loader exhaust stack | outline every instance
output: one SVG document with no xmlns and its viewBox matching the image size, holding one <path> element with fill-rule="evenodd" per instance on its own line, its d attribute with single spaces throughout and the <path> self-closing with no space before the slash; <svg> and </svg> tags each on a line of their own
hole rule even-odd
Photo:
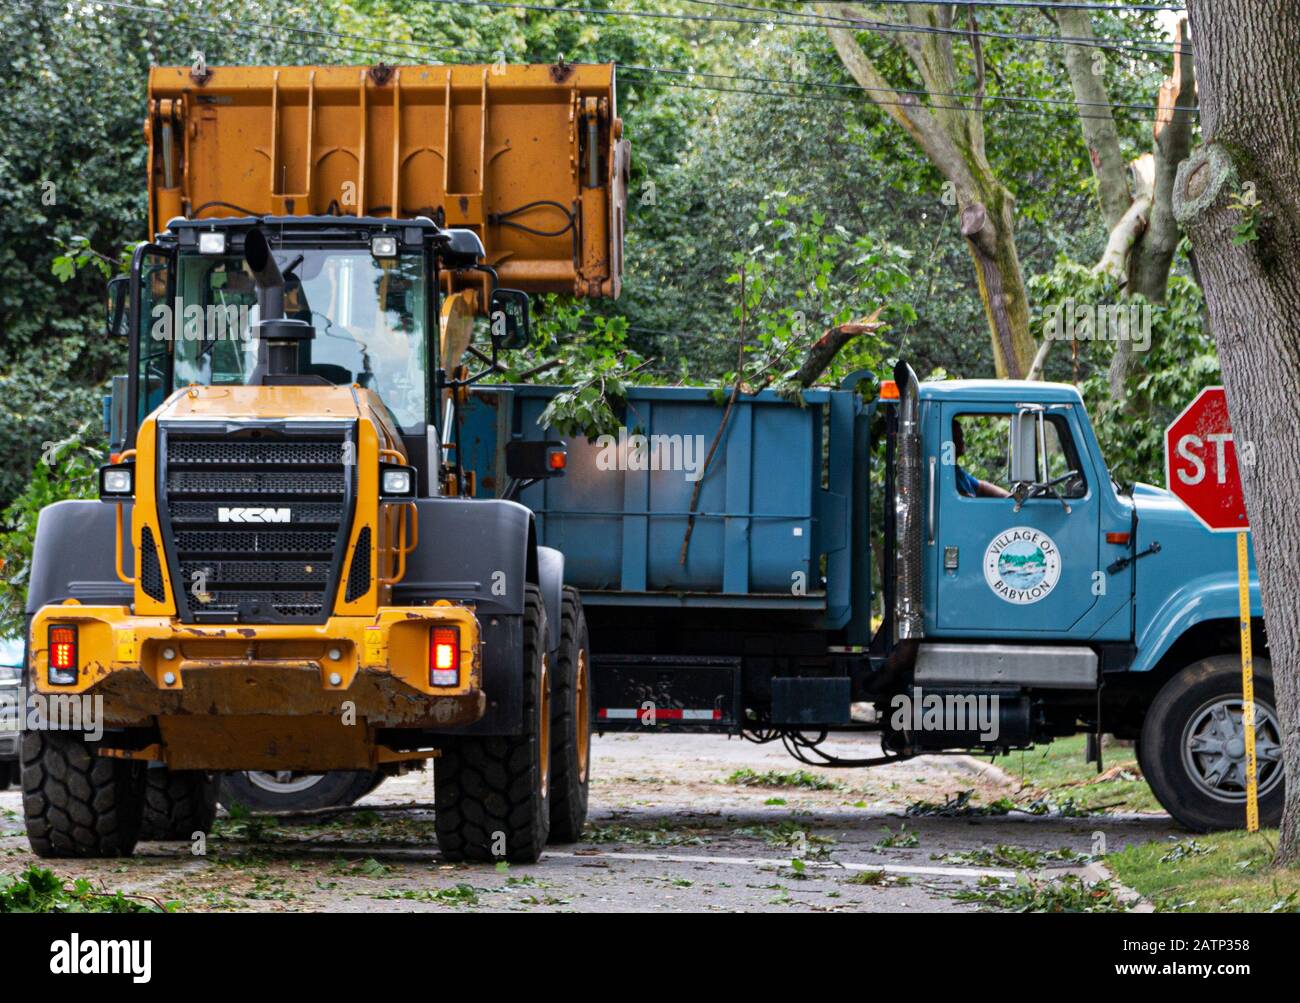
<svg viewBox="0 0 1300 1003">
<path fill-rule="evenodd" d="M 259 229 L 251 229 L 245 238 L 244 249 L 245 262 L 256 283 L 260 318 L 254 329 L 258 342 L 258 359 L 256 372 L 264 379 L 295 378 L 300 375 L 299 344 L 314 337 L 315 329 L 309 322 L 286 318 L 284 310 L 285 281 L 264 232 Z"/>
</svg>

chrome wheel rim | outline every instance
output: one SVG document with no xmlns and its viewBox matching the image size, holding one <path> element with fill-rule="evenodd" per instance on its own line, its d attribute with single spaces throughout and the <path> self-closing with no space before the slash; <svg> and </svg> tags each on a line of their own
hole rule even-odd
<svg viewBox="0 0 1300 1003">
<path fill-rule="evenodd" d="M 308 790 L 315 786 L 324 778 L 324 774 L 307 774 L 288 771 L 247 771 L 245 775 L 254 786 L 271 793 L 280 795 L 295 794 Z"/>
<path fill-rule="evenodd" d="M 1205 703 L 1191 716 L 1183 732 L 1182 751 L 1184 768 L 1200 792 L 1220 802 L 1244 804 L 1246 779 L 1245 729 L 1242 720 L 1243 700 L 1239 697 L 1217 697 Z M 1283 777 L 1280 731 L 1273 708 L 1257 700 L 1255 706 L 1256 758 L 1258 796 L 1263 797 L 1277 787 Z"/>
</svg>

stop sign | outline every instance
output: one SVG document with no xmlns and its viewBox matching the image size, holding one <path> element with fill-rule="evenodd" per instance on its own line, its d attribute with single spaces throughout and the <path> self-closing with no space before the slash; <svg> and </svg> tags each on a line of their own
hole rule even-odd
<svg viewBox="0 0 1300 1003">
<path fill-rule="evenodd" d="M 1248 528 L 1237 459 L 1224 388 L 1210 387 L 1202 390 L 1192 402 L 1168 427 L 1165 434 L 1166 480 L 1168 489 L 1187 505 L 1200 522 L 1213 532 L 1237 532 Z"/>
</svg>

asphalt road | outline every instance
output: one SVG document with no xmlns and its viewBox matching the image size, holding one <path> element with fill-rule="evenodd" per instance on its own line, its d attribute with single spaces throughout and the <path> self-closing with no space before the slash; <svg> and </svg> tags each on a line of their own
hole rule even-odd
<svg viewBox="0 0 1300 1003">
<path fill-rule="evenodd" d="M 1178 835 L 1165 815 L 1046 817 L 1023 814 L 904 817 L 909 805 L 940 802 L 971 789 L 973 805 L 1016 795 L 1016 785 L 1003 774 L 967 757 L 926 757 L 870 770 L 807 770 L 827 782 L 827 788 L 745 785 L 735 771 L 788 773 L 802 768 L 777 744 L 763 746 L 714 736 L 624 735 L 595 739 L 590 820 L 585 842 L 548 851 L 537 865 L 477 866 L 442 863 L 432 831 L 432 772 L 416 772 L 386 782 L 350 812 L 325 820 L 239 823 L 223 820 L 198 856 L 190 844 L 143 843 L 131 860 L 46 862 L 60 875 L 175 904 L 182 910 L 339 911 L 950 911 L 982 908 L 954 897 L 990 878 L 1013 882 L 1018 868 L 992 863 L 979 853 L 1002 843 L 1040 853 L 1068 850 L 1080 855 Z M 26 845 L 17 791 L 0 792 L 0 873 L 16 873 L 38 862 Z M 837 742 L 839 755 L 861 757 L 877 753 L 869 739 Z"/>
</svg>

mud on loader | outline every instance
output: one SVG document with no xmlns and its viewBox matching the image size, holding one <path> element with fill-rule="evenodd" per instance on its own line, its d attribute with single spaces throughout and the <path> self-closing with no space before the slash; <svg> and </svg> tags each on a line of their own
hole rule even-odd
<svg viewBox="0 0 1300 1003">
<path fill-rule="evenodd" d="M 472 384 L 496 370 L 497 351 L 529 343 L 528 292 L 618 295 L 628 155 L 616 109 L 612 66 L 307 68 L 154 68 L 147 121 L 151 242 L 137 248 L 129 276 L 110 283 L 109 330 L 129 338 L 129 373 L 113 381 L 110 463 L 100 471 L 100 500 L 58 502 L 41 512 L 29 595 L 28 680 L 33 697 L 87 699 L 102 714 L 103 738 L 47 728 L 26 731 L 21 752 L 24 808 L 31 847 L 44 857 L 127 856 L 140 838 L 188 840 L 211 825 L 222 771 L 390 771 L 433 758 L 437 840 L 446 859 L 535 861 L 547 842 L 576 840 L 586 819 L 590 733 L 587 631 L 577 591 L 565 586 L 563 554 L 537 544 L 532 512 L 513 501 L 481 497 L 459 454 L 459 408 Z M 508 476 L 519 484 L 564 473 L 562 442 L 512 448 Z M 488 317 L 487 352 L 470 344 L 476 317 Z"/>
</svg>

